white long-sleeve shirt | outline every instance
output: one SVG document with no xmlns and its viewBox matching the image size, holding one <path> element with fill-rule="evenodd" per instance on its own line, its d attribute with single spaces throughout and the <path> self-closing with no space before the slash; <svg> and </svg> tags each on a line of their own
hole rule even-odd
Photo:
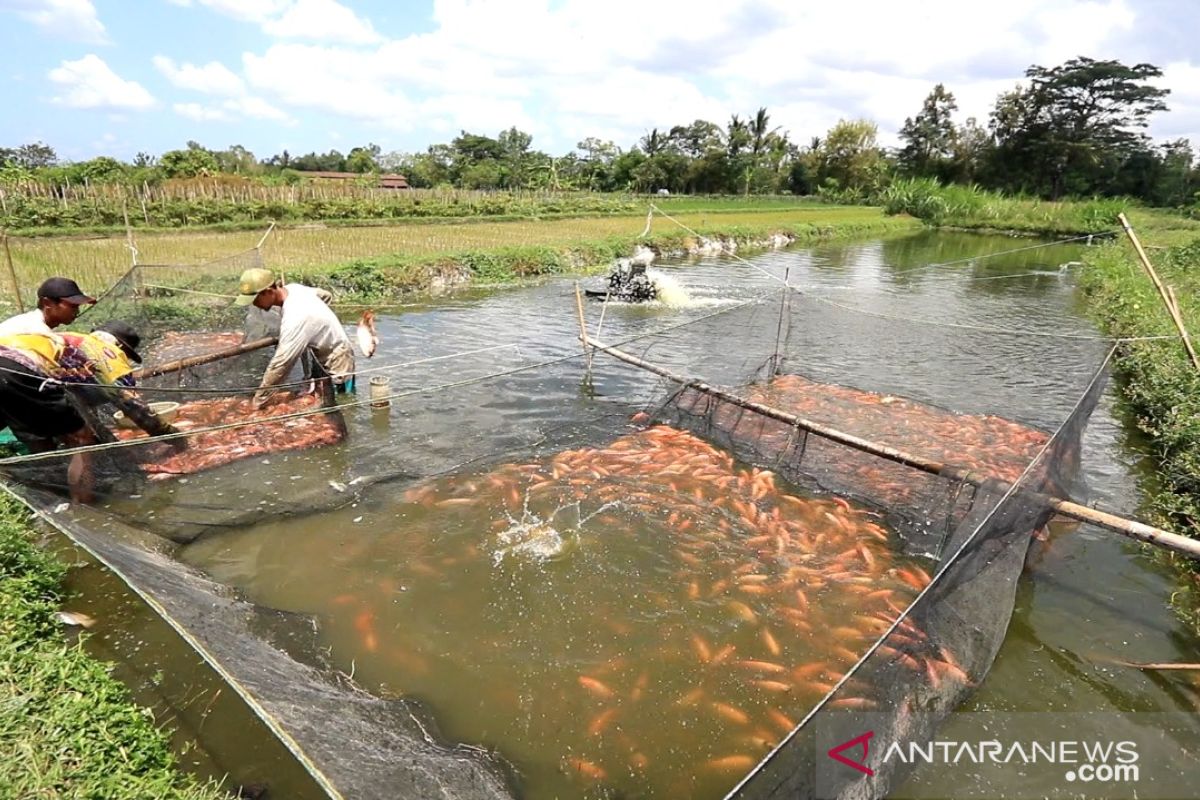
<svg viewBox="0 0 1200 800">
<path fill-rule="evenodd" d="M 47 334 L 51 334 L 52 330 L 46 323 L 41 308 L 36 308 L 31 311 L 16 315 L 0 323 L 0 335 Z"/>
<path fill-rule="evenodd" d="M 284 381 L 298 358 L 308 349 L 323 367 L 336 381 L 354 372 L 354 359 L 349 339 L 343 326 L 327 303 L 331 296 L 328 292 L 299 284 L 286 284 L 287 296 L 282 306 L 279 340 L 275 353 L 264 374 L 261 388 L 266 389 Z"/>
</svg>

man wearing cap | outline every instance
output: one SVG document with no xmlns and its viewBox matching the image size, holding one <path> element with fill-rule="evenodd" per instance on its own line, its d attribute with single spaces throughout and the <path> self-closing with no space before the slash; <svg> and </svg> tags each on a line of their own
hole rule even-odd
<svg viewBox="0 0 1200 800">
<path fill-rule="evenodd" d="M 142 362 L 137 350 L 141 338 L 128 323 L 112 320 L 101 325 L 92 333 L 41 333 L 0 335 L 0 427 L 6 426 L 34 452 L 46 452 L 61 443 L 71 447 L 93 444 L 98 440 L 75 404 L 91 405 L 113 401 L 131 421 L 152 436 L 172 434 L 178 430 L 158 418 L 133 391 L 135 364 Z M 91 502 L 92 479 L 90 453 L 76 453 L 68 466 L 68 482 L 73 501 Z M 183 438 L 170 441 L 176 450 L 187 448 Z"/>
<path fill-rule="evenodd" d="M 252 304 L 264 312 L 276 307 L 282 308 L 279 339 L 275 353 L 267 367 L 254 401 L 256 406 L 264 405 L 272 393 L 271 388 L 285 381 L 296 361 L 307 351 L 330 378 L 338 390 L 343 391 L 352 384 L 355 362 L 350 342 L 344 328 L 328 304 L 333 296 L 327 291 L 294 283 L 284 285 L 267 269 L 256 268 L 245 271 L 241 276 L 238 296 L 234 303 L 243 306 Z"/>
<path fill-rule="evenodd" d="M 0 323 L 0 335 L 41 333 L 50 334 L 54 328 L 74 322 L 78 315 L 80 305 L 93 304 L 97 301 L 84 293 L 75 281 L 62 277 L 54 277 L 43 282 L 38 289 L 38 307 L 28 312 L 16 315 Z"/>
</svg>

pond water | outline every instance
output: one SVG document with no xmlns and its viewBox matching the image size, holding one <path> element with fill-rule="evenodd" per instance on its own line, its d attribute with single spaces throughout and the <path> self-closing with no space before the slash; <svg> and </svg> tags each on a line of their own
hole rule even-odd
<svg viewBox="0 0 1200 800">
<path fill-rule="evenodd" d="M 254 497 L 264 510 L 263 522 L 206 533 L 177 555 L 262 606 L 315 618 L 320 647 L 332 663 L 373 694 L 419 700 L 442 738 L 493 749 L 513 767 L 517 792 L 528 799 L 587 796 L 721 797 L 780 734 L 781 721 L 801 718 L 823 687 L 818 675 L 807 694 L 793 665 L 851 657 L 820 636 L 823 618 L 872 609 L 821 581 L 804 600 L 814 607 L 809 623 L 760 622 L 772 612 L 752 587 L 768 580 L 745 547 L 751 531 L 707 529 L 703 513 L 741 480 L 758 502 L 789 494 L 798 513 L 841 509 L 799 488 L 777 485 L 685 436 L 645 437 L 629 417 L 662 401 L 669 385 L 599 353 L 588 373 L 580 356 L 573 281 L 555 280 L 514 290 L 476 291 L 379 315 L 380 351 L 364 367 L 411 362 L 403 370 L 383 370 L 398 397 L 385 409 L 346 407 L 350 436 L 343 445 L 246 463 L 113 503 L 111 509 L 148 525 L 183 498 L 234 508 Z M 601 337 L 665 367 L 718 384 L 740 385 L 776 351 L 785 354 L 784 371 L 972 414 L 992 414 L 1050 432 L 1066 417 L 1109 348 L 1083 314 L 1072 277 L 1079 246 L 1028 247 L 1028 240 L 946 232 L 774 251 L 739 260 L 726 257 L 667 262 L 652 268 L 675 289 L 670 304 L 608 306 Z M 1112 662 L 1196 660 L 1197 650 L 1164 606 L 1172 584 L 1136 547 L 1103 530 L 1055 525 L 1047 542 L 1035 545 L 1001 656 L 963 711 L 1172 711 L 1192 709 L 1192 689 Z M 1117 512 L 1136 515 L 1142 454 L 1110 386 L 1085 435 L 1078 497 Z M 911 779 L 925 793 L 954 794 L 953 776 L 926 770 Z M 242 724 L 208 721 L 205 745 L 216 752 L 246 735 L 211 744 Z M 879 548 L 880 571 L 908 563 L 896 548 Z M 781 304 L 780 277 L 804 292 Z M 302 511 L 313 497 L 313 512 L 272 519 L 272 511 Z M 391 475 L 355 497 L 348 487 Z M 663 472 L 681 461 L 691 466 L 672 479 Z M 585 309 L 594 332 L 601 305 Z M 818 560 L 814 574 L 842 574 Z"/>
</svg>

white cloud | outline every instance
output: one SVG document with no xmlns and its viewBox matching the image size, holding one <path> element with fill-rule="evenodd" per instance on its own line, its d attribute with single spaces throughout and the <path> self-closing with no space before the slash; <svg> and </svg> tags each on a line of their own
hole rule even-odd
<svg viewBox="0 0 1200 800">
<path fill-rule="evenodd" d="M 248 117 L 256 119 L 273 120 L 290 124 L 294 124 L 292 117 L 274 106 L 259 98 L 250 96 L 244 96 L 225 101 L 222 105 L 226 109 L 241 117 Z"/>
<path fill-rule="evenodd" d="M 0 10 L 11 10 L 51 34 L 72 40 L 96 44 L 108 44 L 108 38 L 103 24 L 99 21 L 97 12 L 91 0 L 0 0 Z"/>
<path fill-rule="evenodd" d="M 248 96 L 225 100 L 218 106 L 207 105 L 191 102 L 174 104 L 173 109 L 177 114 L 196 121 L 210 122 L 215 121 L 230 122 L 243 121 L 248 118 L 276 121 L 286 125 L 295 125 L 295 120 L 289 115 L 259 98 Z"/>
<path fill-rule="evenodd" d="M 1156 132 L 1163 137 L 1172 139 L 1181 138 L 1189 138 L 1194 147 L 1200 146 L 1200 64 L 1194 65 L 1189 62 L 1173 62 L 1163 67 L 1163 77 L 1155 82 L 1159 87 L 1171 89 L 1171 94 L 1167 96 L 1166 100 L 1172 112 L 1163 117 L 1163 121 L 1155 125 Z"/>
<path fill-rule="evenodd" d="M 276 44 L 260 57 L 249 53 L 244 56 L 245 74 L 250 85 L 273 94 L 283 103 L 290 106 L 322 109 L 346 117 L 375 121 L 399 127 L 409 127 L 412 121 L 413 105 L 404 92 L 389 78 L 373 52 L 296 44 Z"/>
<path fill-rule="evenodd" d="M 197 91 L 209 94 L 238 95 L 244 93 L 245 88 L 241 79 L 226 67 L 218 62 L 211 62 L 202 66 L 198 66 L 188 63 L 177 65 L 172 59 L 165 56 L 157 55 L 153 58 L 153 65 L 176 87 Z"/>
<path fill-rule="evenodd" d="M 230 119 L 225 112 L 217 108 L 207 107 L 197 103 L 177 103 L 173 105 L 173 110 L 178 114 L 194 121 L 204 122 L 215 121 L 226 121 Z"/>
<path fill-rule="evenodd" d="M 535 147 L 561 153 L 585 136 L 600 135 L 628 148 L 650 128 L 686 124 L 700 117 L 724 126 L 732 113 L 749 116 L 760 106 L 798 143 L 823 134 L 840 119 L 865 117 L 879 124 L 881 143 L 893 146 L 905 117 L 914 115 L 935 83 L 943 82 L 958 100 L 960 122 L 972 115 L 984 125 L 998 93 L 1012 89 L 1032 63 L 1051 66 L 1080 55 L 1157 63 L 1150 34 L 1138 38 L 1149 19 L 1166 13 L 1139 0 L 1019 0 L 973 6 L 968 15 L 959 0 L 930 0 L 917 6 L 889 2 L 800 4 L 790 0 L 729 0 L 696 15 L 694 3 L 681 0 L 609 0 L 602 7 L 591 0 L 433 0 L 432 30 L 398 39 L 384 39 L 362 13 L 333 0 L 170 0 L 178 4 L 199 5 L 258 26 L 276 40 L 263 51 L 243 53 L 241 79 L 220 65 L 156 64 L 181 87 L 220 86 L 234 100 L 211 107 L 228 117 L 249 116 L 286 123 L 287 113 L 302 108 L 400 133 L 419 130 L 424 141 L 443 141 L 463 129 L 493 135 L 512 124 L 536 135 Z M 1195 73 L 1200 62 L 1185 49 L 1164 80 L 1176 91 L 1169 99 L 1173 112 L 1155 117 L 1154 135 L 1190 135 L 1200 128 L 1200 99 L 1180 84 L 1200 86 Z"/>
<path fill-rule="evenodd" d="M 221 14 L 241 21 L 263 23 L 288 5 L 287 0 L 168 0 L 174 5 L 188 7 L 195 5 L 205 6 Z"/>
<path fill-rule="evenodd" d="M 58 67 L 50 71 L 48 76 L 51 81 L 65 88 L 65 94 L 53 97 L 53 102 L 73 108 L 97 108 L 142 110 L 154 106 L 154 100 L 148 91 L 136 82 L 123 80 L 111 70 L 105 62 L 93 53 L 75 61 L 65 61 Z"/>
<path fill-rule="evenodd" d="M 370 21 L 361 17 L 352 9 L 334 0 L 169 0 L 172 4 L 186 7 L 196 5 L 204 6 L 218 13 L 240 21 L 259 24 L 268 36 L 281 39 L 298 39 L 349 44 L 373 44 L 382 41 L 382 37 L 375 31 Z"/>
<path fill-rule="evenodd" d="M 273 37 L 359 44 L 372 44 L 382 40 L 369 21 L 360 18 L 350 9 L 333 0 L 296 0 L 276 19 L 269 19 L 263 23 L 263 31 Z"/>
</svg>

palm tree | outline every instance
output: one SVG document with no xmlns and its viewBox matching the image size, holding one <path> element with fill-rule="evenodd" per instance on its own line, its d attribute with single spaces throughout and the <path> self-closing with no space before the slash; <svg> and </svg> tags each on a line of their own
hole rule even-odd
<svg viewBox="0 0 1200 800">
<path fill-rule="evenodd" d="M 765 107 L 760 107 L 757 112 L 753 120 L 749 125 L 749 129 L 752 136 L 752 152 L 757 157 L 763 151 L 767 138 L 773 131 L 769 129 L 769 123 L 770 117 Z"/>
<path fill-rule="evenodd" d="M 659 153 L 665 147 L 666 137 L 660 135 L 656 127 L 641 140 L 642 147 L 647 156 L 651 157 Z"/>
<path fill-rule="evenodd" d="M 733 114 L 728 125 L 728 135 L 727 139 L 730 158 L 736 158 L 747 144 L 749 144 L 750 134 L 747 124 L 737 114 Z"/>
</svg>

